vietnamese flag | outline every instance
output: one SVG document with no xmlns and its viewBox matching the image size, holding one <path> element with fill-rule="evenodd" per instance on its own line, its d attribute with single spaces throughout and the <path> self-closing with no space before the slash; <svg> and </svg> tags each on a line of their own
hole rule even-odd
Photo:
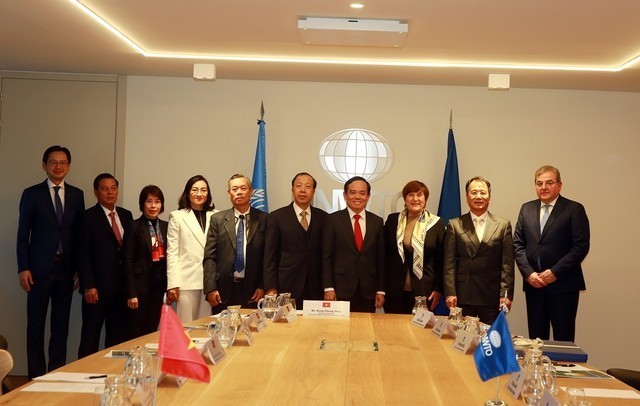
<svg viewBox="0 0 640 406">
<path fill-rule="evenodd" d="M 199 352 L 195 347 L 191 339 L 184 329 L 181 322 L 171 307 L 167 305 L 163 305 L 160 323 L 158 358 L 162 360 L 161 370 L 165 373 L 187 378 L 191 378 L 208 383 L 210 380 L 210 371 Z"/>
</svg>

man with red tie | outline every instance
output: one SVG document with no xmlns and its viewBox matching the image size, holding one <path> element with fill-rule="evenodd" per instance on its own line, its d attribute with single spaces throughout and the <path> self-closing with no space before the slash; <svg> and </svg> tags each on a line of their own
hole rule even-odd
<svg viewBox="0 0 640 406">
<path fill-rule="evenodd" d="M 370 197 L 371 187 L 368 181 L 360 176 L 350 178 L 345 184 L 343 195 L 348 208 L 333 213 L 327 218 L 323 234 L 323 249 L 322 272 L 325 300 L 350 301 L 350 310 L 356 312 L 373 312 L 384 305 L 384 258 L 383 219 L 365 209 Z"/>
<path fill-rule="evenodd" d="M 98 351 L 102 326 L 105 325 L 105 348 L 121 343 L 126 340 L 126 325 L 125 321 L 126 303 L 124 264 L 122 248 L 122 239 L 133 219 L 130 211 L 117 206 L 119 182 L 111 174 L 103 173 L 96 177 L 93 183 L 94 193 L 98 203 L 85 211 L 84 246 L 79 274 L 80 280 L 80 292 L 83 296 L 82 305 L 82 325 L 80 345 L 78 351 L 78 359 Z"/>
</svg>

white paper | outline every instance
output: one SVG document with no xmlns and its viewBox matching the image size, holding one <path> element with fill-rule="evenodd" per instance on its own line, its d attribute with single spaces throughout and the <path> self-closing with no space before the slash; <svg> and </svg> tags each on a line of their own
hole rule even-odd
<svg viewBox="0 0 640 406">
<path fill-rule="evenodd" d="M 36 382 L 20 390 L 22 391 L 33 392 L 58 392 L 81 393 L 96 393 L 96 389 L 101 387 L 101 385 L 95 385 L 99 382 L 88 383 L 60 382 Z"/>
<path fill-rule="evenodd" d="M 596 397 L 613 398 L 636 399 L 640 399 L 640 394 L 632 390 L 614 389 L 584 388 L 586 398 L 587 397 Z"/>
<path fill-rule="evenodd" d="M 305 300 L 303 303 L 303 314 L 308 317 L 329 318 L 350 318 L 350 302 L 346 301 L 334 301 L 312 300 Z"/>
</svg>

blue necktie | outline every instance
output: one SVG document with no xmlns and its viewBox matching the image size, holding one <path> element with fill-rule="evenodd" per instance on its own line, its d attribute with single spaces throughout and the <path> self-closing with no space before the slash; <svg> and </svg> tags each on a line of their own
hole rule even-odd
<svg viewBox="0 0 640 406">
<path fill-rule="evenodd" d="M 244 251 L 244 222 L 245 216 L 240 214 L 237 232 L 236 255 L 234 263 L 234 270 L 237 272 L 242 272 L 245 266 Z"/>
<path fill-rule="evenodd" d="M 64 211 L 61 199 L 59 194 L 60 186 L 54 186 L 55 196 L 54 195 L 55 209 L 56 215 L 58 223 L 61 226 L 63 222 Z M 61 238 L 58 245 L 58 254 L 61 254 L 63 251 Z"/>
<path fill-rule="evenodd" d="M 544 212 L 540 221 L 540 232 L 541 234 L 543 230 L 549 217 L 549 211 L 550 205 L 546 204 L 542 206 L 544 211 Z"/>
</svg>

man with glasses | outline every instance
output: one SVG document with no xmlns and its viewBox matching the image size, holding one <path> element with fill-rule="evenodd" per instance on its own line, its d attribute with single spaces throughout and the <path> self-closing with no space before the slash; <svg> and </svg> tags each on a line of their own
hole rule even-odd
<svg viewBox="0 0 640 406">
<path fill-rule="evenodd" d="M 589 222 L 584 208 L 581 204 L 560 196 L 562 185 L 560 173 L 555 167 L 544 165 L 535 172 L 535 186 L 538 199 L 522 204 L 514 234 L 514 246 L 517 264 L 523 277 L 523 282 L 526 299 L 529 336 L 546 340 L 550 339 L 550 326 L 552 327 L 554 340 L 565 341 L 575 341 L 575 320 L 578 308 L 579 292 L 586 289 L 581 264 L 589 251 L 590 243 Z"/>
<path fill-rule="evenodd" d="M 507 220 L 488 212 L 491 195 L 491 183 L 482 177 L 475 177 L 466 182 L 466 196 L 470 212 L 449 221 L 446 231 L 444 249 L 444 291 L 447 307 L 462 307 L 462 315 L 479 317 L 480 321 L 487 324 L 493 324 L 503 306 L 510 308 L 513 297 L 514 277 L 514 258 L 511 223 Z"/>
<path fill-rule="evenodd" d="M 27 293 L 27 343 L 28 377 L 32 379 L 64 365 L 66 361 L 68 329 L 74 281 L 78 268 L 78 258 L 81 241 L 84 211 L 84 199 L 82 190 L 68 184 L 64 180 L 70 169 L 71 155 L 67 148 L 56 145 L 47 149 L 43 154 L 42 167 L 48 176 L 45 181 L 25 189 L 20 200 L 17 239 L 17 257 L 20 287 Z M 50 321 L 51 331 L 48 352 L 48 369 L 45 359 L 44 347 L 45 327 L 49 301 L 51 301 L 51 312 Z"/>
</svg>

